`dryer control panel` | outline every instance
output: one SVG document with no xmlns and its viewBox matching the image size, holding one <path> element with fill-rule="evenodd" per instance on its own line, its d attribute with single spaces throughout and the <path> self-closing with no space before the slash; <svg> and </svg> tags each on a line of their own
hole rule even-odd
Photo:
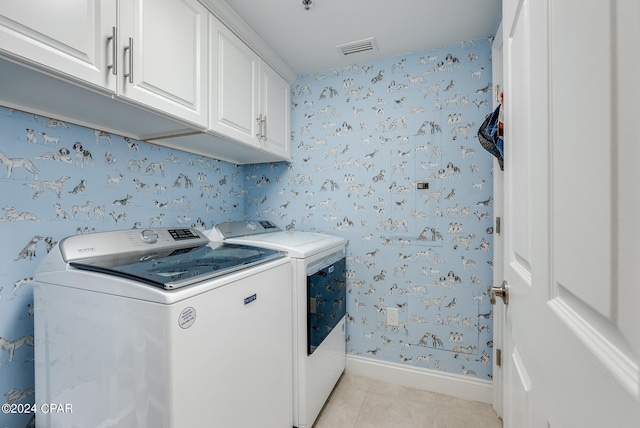
<svg viewBox="0 0 640 428">
<path fill-rule="evenodd" d="M 267 220 L 249 220 L 247 221 L 239 221 L 225 222 L 215 225 L 214 229 L 222 240 L 239 237 L 282 231 L 279 227 L 272 222 Z"/>
</svg>

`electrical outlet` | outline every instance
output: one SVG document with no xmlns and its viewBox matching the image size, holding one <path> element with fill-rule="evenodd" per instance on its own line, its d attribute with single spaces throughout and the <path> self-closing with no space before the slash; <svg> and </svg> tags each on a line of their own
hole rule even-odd
<svg viewBox="0 0 640 428">
<path fill-rule="evenodd" d="M 390 326 L 397 326 L 399 325 L 398 314 L 398 308 L 387 308 L 387 325 Z"/>
</svg>

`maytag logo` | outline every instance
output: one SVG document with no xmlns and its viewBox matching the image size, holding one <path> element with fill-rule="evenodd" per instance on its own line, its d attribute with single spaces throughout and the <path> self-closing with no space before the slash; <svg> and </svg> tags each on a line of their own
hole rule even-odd
<svg viewBox="0 0 640 428">
<path fill-rule="evenodd" d="M 81 248 L 77 249 L 77 252 L 82 253 L 86 253 L 96 251 L 95 247 L 87 247 L 85 248 Z"/>
</svg>

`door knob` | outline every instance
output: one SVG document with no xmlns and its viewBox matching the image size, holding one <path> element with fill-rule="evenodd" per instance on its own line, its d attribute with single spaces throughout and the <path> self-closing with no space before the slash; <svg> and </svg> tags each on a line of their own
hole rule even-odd
<svg viewBox="0 0 640 428">
<path fill-rule="evenodd" d="M 490 298 L 491 304 L 494 305 L 496 304 L 496 298 L 501 297 L 505 305 L 508 305 L 509 301 L 509 295 L 508 284 L 506 280 L 503 282 L 501 287 L 497 287 L 491 286 L 488 287 L 488 291 Z"/>
</svg>

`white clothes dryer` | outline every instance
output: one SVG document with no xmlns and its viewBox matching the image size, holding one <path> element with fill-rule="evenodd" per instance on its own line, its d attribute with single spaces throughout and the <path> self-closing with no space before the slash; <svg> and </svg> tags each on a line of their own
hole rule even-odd
<svg viewBox="0 0 640 428">
<path fill-rule="evenodd" d="M 316 233 L 295 231 L 283 231 L 270 221 L 255 220 L 220 223 L 206 233 L 211 240 L 285 251 L 291 260 L 292 271 L 293 367 L 293 426 L 299 428 L 311 428 L 326 401 L 345 368 L 346 356 L 346 240 L 340 237 Z"/>
</svg>

